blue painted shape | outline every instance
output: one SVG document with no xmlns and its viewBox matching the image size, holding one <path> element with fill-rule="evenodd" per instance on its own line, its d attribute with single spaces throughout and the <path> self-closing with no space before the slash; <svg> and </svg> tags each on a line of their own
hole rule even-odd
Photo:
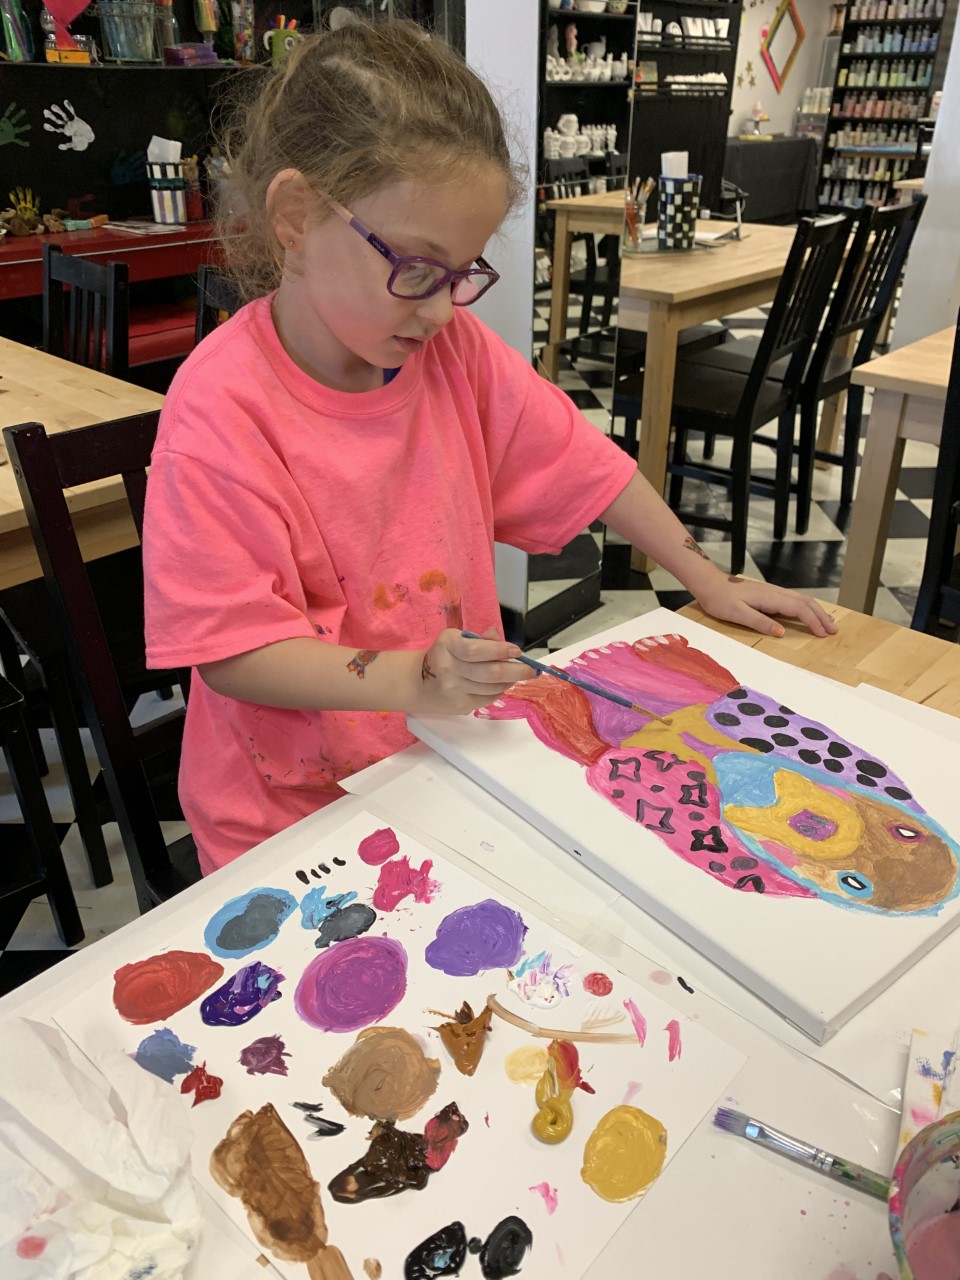
<svg viewBox="0 0 960 1280">
<path fill-rule="evenodd" d="M 301 924 L 304 929 L 311 930 L 317 929 L 329 915 L 356 899 L 358 893 L 351 891 L 326 898 L 326 885 L 319 885 L 310 889 L 300 902 Z"/>
<path fill-rule="evenodd" d="M 775 773 L 791 765 L 781 757 L 771 757 L 738 752 L 725 752 L 716 756 L 713 762 L 724 806 L 764 808 L 774 805 L 777 799 L 774 778 Z M 822 785 L 824 778 L 822 773 L 815 775 Z"/>
<path fill-rule="evenodd" d="M 196 1051 L 196 1047 L 183 1043 L 173 1031 L 167 1028 L 160 1028 L 142 1041 L 132 1056 L 141 1067 L 169 1083 L 173 1083 L 175 1075 L 188 1074 L 193 1067 L 193 1057 Z"/>
<path fill-rule="evenodd" d="M 283 923 L 298 906 L 296 897 L 285 890 L 259 887 L 227 902 L 210 919 L 204 932 L 204 943 L 208 950 L 217 956 L 231 959 L 240 958 L 265 947 L 275 940 Z"/>
</svg>

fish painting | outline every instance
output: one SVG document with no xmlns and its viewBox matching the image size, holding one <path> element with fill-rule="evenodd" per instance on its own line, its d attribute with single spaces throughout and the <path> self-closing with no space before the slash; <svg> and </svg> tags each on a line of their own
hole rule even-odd
<svg viewBox="0 0 960 1280">
<path fill-rule="evenodd" d="M 960 851 L 956 842 L 924 811 L 905 780 L 867 750 L 765 694 L 742 685 L 732 673 L 677 634 L 613 643 L 580 655 L 564 669 L 651 711 L 617 704 L 548 675 L 519 684 L 477 715 L 489 719 L 526 719 L 539 741 L 582 766 L 587 784 L 633 822 L 651 832 L 676 855 L 734 891 L 817 899 L 853 910 L 900 916 L 938 913 L 960 890 Z"/>
</svg>

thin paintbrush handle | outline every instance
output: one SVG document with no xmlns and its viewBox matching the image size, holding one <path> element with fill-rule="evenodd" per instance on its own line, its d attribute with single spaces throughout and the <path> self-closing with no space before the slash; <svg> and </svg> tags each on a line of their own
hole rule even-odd
<svg viewBox="0 0 960 1280">
<path fill-rule="evenodd" d="M 628 698 L 614 693 L 568 673 L 521 654 L 515 660 L 541 673 L 553 676 L 579 688 L 584 691 L 606 699 L 616 704 L 658 720 L 662 718 L 637 705 Z M 463 637 L 469 639 L 482 639 L 475 633 L 462 631 Z"/>
<path fill-rule="evenodd" d="M 890 1179 L 857 1163 L 838 1157 L 834 1157 L 828 1172 L 831 1178 L 851 1185 L 877 1198 L 886 1201 L 889 1195 Z"/>
</svg>

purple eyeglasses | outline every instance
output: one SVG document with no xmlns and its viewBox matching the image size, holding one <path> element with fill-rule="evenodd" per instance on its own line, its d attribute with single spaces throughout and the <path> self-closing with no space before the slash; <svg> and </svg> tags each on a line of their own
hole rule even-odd
<svg viewBox="0 0 960 1280">
<path fill-rule="evenodd" d="M 326 197 L 334 211 L 385 259 L 390 263 L 392 269 L 387 282 L 387 289 L 392 296 L 406 300 L 429 298 L 446 286 L 451 285 L 451 302 L 457 306 L 467 306 L 475 302 L 499 280 L 499 274 L 481 256 L 475 259 L 477 266 L 461 270 L 450 270 L 445 264 L 427 257 L 398 255 L 347 209 L 331 198 Z"/>
</svg>

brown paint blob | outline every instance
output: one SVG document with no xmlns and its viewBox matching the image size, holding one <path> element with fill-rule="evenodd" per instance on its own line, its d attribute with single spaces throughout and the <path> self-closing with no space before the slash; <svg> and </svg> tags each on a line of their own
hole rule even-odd
<svg viewBox="0 0 960 1280">
<path fill-rule="evenodd" d="M 426 1143 L 423 1135 L 410 1133 L 397 1129 L 391 1122 L 376 1122 L 371 1132 L 369 1149 L 366 1154 L 333 1178 L 329 1184 L 329 1189 L 334 1199 L 342 1203 L 358 1203 L 368 1199 L 384 1198 L 399 1194 L 408 1189 L 420 1190 L 426 1185 L 431 1172 L 427 1163 Z"/>
<path fill-rule="evenodd" d="M 404 1028 L 370 1027 L 359 1033 L 353 1045 L 325 1075 L 322 1081 L 351 1115 L 384 1121 L 406 1120 L 421 1109 L 436 1090 L 440 1072 L 438 1059 L 428 1058 L 416 1040 Z"/>
<path fill-rule="evenodd" d="M 257 1242 L 283 1261 L 308 1264 L 311 1280 L 352 1280 L 351 1273 L 338 1249 L 327 1247 L 328 1233 L 320 1197 L 320 1189 L 295 1138 L 283 1123 L 274 1107 L 268 1102 L 255 1113 L 247 1110 L 236 1118 L 210 1157 L 210 1174 L 225 1191 L 241 1200 Z"/>
<path fill-rule="evenodd" d="M 366 1258 L 363 1264 L 365 1274 L 369 1280 L 381 1280 L 382 1274 L 382 1266 L 378 1259 L 372 1258 Z"/>
<path fill-rule="evenodd" d="M 626 1104 L 614 1108 L 603 1116 L 586 1142 L 581 1173 L 582 1179 L 599 1197 L 612 1203 L 620 1203 L 640 1195 L 655 1181 L 662 1169 L 667 1150 L 667 1133 L 660 1121 L 638 1108 Z"/>
<path fill-rule="evenodd" d="M 481 1059 L 492 1018 L 492 1012 L 487 1006 L 476 1016 L 469 1003 L 464 1002 L 453 1018 L 437 1027 L 442 1043 L 449 1053 L 457 1070 L 465 1076 L 473 1076 Z"/>
</svg>

